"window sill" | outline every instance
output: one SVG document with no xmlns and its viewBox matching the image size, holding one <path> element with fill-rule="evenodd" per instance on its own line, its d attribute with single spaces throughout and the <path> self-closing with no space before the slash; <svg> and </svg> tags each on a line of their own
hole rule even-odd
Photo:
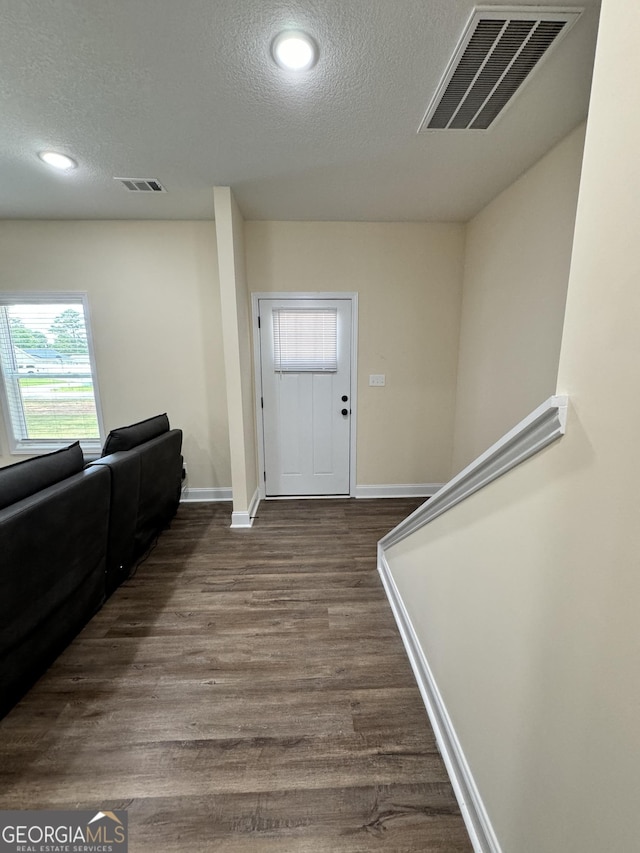
<svg viewBox="0 0 640 853">
<path fill-rule="evenodd" d="M 56 441 L 33 442 L 21 441 L 10 449 L 10 455 L 15 456 L 33 456 L 45 454 L 61 450 L 78 441 L 79 439 L 69 438 Z M 89 441 L 80 440 L 80 445 L 86 460 L 98 458 L 101 453 L 102 444 L 101 440 Z"/>
</svg>

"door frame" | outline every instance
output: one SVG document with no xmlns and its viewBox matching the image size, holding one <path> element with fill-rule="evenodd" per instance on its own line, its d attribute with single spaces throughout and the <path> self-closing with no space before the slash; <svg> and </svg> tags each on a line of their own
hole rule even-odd
<svg viewBox="0 0 640 853">
<path fill-rule="evenodd" d="M 349 300 L 351 304 L 350 401 L 351 405 L 350 444 L 349 497 L 355 497 L 356 491 L 357 405 L 358 298 L 358 292 L 281 292 L 252 292 L 252 320 L 256 434 L 258 454 L 258 474 L 260 499 L 265 501 L 265 476 L 264 433 L 261 400 L 263 395 L 262 386 L 260 335 L 258 324 L 259 299 L 327 300 L 334 299 Z"/>
</svg>

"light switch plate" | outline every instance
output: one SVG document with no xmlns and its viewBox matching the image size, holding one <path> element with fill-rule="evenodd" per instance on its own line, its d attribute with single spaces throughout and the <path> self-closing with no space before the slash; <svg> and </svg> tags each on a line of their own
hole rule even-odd
<svg viewBox="0 0 640 853">
<path fill-rule="evenodd" d="M 377 387 L 385 386 L 385 374 L 373 374 L 369 376 L 369 385 Z"/>
</svg>

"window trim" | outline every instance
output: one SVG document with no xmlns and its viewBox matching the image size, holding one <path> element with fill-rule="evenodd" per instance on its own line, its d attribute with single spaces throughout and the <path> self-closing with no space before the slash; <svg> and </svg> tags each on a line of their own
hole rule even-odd
<svg viewBox="0 0 640 853">
<path fill-rule="evenodd" d="M 77 303 L 82 304 L 84 315 L 90 366 L 99 436 L 95 439 L 78 439 L 71 437 L 64 439 L 15 439 L 9 400 L 3 370 L 0 369 L 0 407 L 4 423 L 8 454 L 16 456 L 32 456 L 57 450 L 78 440 L 86 457 L 99 456 L 105 439 L 105 435 L 94 348 L 91 315 L 87 291 L 0 291 L 0 307 L 18 304 L 29 304 L 58 303 L 62 304 Z"/>
</svg>

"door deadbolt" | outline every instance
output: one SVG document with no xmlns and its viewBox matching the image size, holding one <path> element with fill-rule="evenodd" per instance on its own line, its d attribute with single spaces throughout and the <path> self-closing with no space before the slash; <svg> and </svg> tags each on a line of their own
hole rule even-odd
<svg viewBox="0 0 640 853">
<path fill-rule="evenodd" d="M 342 402 L 346 402 L 348 401 L 348 397 L 347 395 L 343 395 L 341 399 L 342 399 Z"/>
</svg>

